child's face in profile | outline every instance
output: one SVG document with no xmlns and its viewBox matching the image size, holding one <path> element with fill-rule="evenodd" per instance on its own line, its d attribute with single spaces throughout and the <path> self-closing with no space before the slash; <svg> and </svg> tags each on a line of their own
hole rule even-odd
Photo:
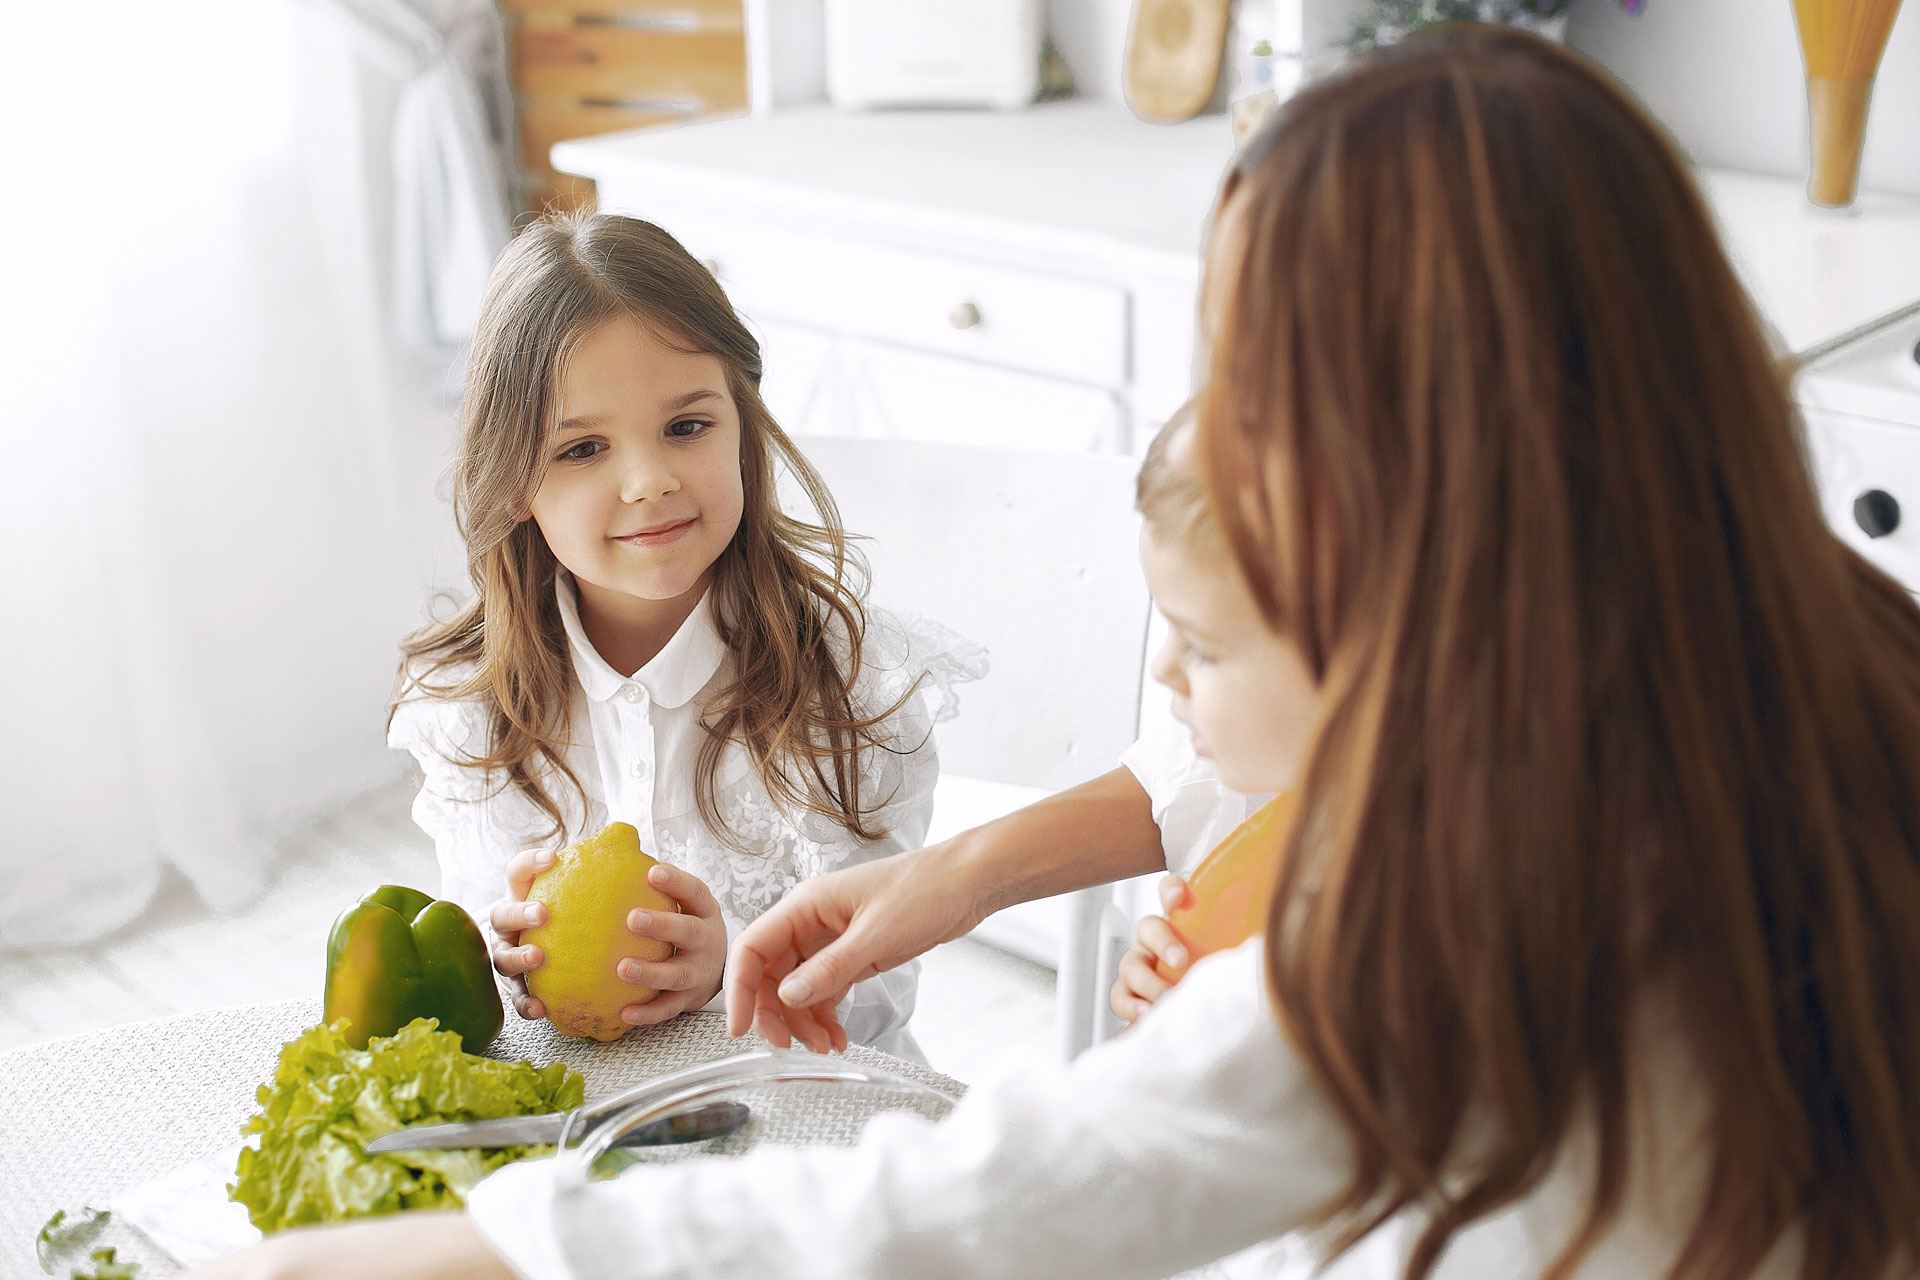
<svg viewBox="0 0 1920 1280">
<path fill-rule="evenodd" d="M 1214 760 L 1225 786 L 1246 793 L 1278 792 L 1290 787 L 1317 708 L 1318 692 L 1296 647 L 1269 629 L 1222 542 L 1210 530 L 1182 537 L 1163 537 L 1148 523 L 1141 534 L 1141 559 L 1149 589 L 1170 626 L 1168 639 L 1151 661 L 1151 675 L 1173 692 L 1173 715 L 1192 730 L 1197 753 Z"/>
<path fill-rule="evenodd" d="M 578 343 L 561 382 L 562 424 L 549 451 L 547 470 L 531 504 L 531 514 L 559 562 L 577 578 L 583 597 L 597 591 L 634 600 L 670 601 L 705 588 L 711 567 L 732 538 L 742 518 L 741 425 L 721 361 L 714 355 L 673 350 L 636 321 L 622 317 L 605 323 Z"/>
</svg>

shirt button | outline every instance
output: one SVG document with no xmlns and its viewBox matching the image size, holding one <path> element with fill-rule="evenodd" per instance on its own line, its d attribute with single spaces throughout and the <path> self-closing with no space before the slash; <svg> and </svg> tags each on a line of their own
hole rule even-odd
<svg viewBox="0 0 1920 1280">
<path fill-rule="evenodd" d="M 639 779 L 645 779 L 650 772 L 650 763 L 643 759 L 637 759 L 630 764 L 629 771 L 632 777 Z"/>
<path fill-rule="evenodd" d="M 621 694 L 628 703 L 639 703 L 645 695 L 644 690 L 638 685 L 634 683 L 626 683 L 621 690 Z"/>
</svg>

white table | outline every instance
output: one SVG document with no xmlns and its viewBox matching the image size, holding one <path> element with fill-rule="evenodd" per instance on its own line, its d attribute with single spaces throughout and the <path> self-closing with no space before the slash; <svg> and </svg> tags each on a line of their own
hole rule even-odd
<svg viewBox="0 0 1920 1280">
<path fill-rule="evenodd" d="M 56 1208 L 102 1207 L 120 1192 L 236 1144 L 243 1122 L 256 1110 L 255 1089 L 270 1079 L 282 1044 L 319 1020 L 317 1000 L 209 1010 L 123 1026 L 0 1053 L 0 1146 L 6 1169 L 0 1177 L 0 1276 L 39 1277 L 33 1237 Z M 563 1060 L 585 1075 L 589 1101 L 670 1071 L 766 1045 L 755 1037 L 728 1040 L 720 1013 L 695 1012 L 605 1045 L 561 1037 L 546 1023 L 527 1023 L 512 1014 L 489 1054 L 506 1059 Z M 177 1271 L 172 1262 L 134 1229 L 115 1220 L 97 1242 L 142 1265 L 141 1280 L 158 1280 Z M 844 1055 L 852 1063 L 878 1067 L 951 1093 L 962 1092 L 961 1084 L 922 1066 L 856 1044 Z M 837 1119 L 816 1140 L 845 1142 L 856 1136 L 858 1124 Z"/>
</svg>

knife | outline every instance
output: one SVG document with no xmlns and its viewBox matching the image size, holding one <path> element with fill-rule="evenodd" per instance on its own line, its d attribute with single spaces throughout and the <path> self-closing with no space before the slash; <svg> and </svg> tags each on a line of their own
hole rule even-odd
<svg viewBox="0 0 1920 1280">
<path fill-rule="evenodd" d="M 482 1148 L 558 1143 L 562 1136 L 570 1113 L 500 1118 L 466 1122 L 407 1126 L 374 1139 L 365 1146 L 369 1155 L 423 1149 Z M 739 1102 L 717 1101 L 678 1111 L 642 1124 L 618 1142 L 619 1147 L 649 1146 L 702 1141 L 729 1135 L 745 1125 L 751 1110 Z"/>
</svg>

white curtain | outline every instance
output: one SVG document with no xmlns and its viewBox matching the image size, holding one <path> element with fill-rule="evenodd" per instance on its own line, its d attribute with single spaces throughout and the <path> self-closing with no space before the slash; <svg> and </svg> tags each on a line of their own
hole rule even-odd
<svg viewBox="0 0 1920 1280">
<path fill-rule="evenodd" d="M 0 742 L 0 947 L 78 941 L 109 931 L 139 913 L 170 863 L 217 909 L 237 905 L 263 886 L 278 840 L 298 821 L 401 774 L 382 732 L 399 637 L 421 619 L 428 583 L 455 579 L 458 561 L 435 490 L 450 410 L 425 389 L 446 379 L 445 363 L 407 359 L 394 344 L 386 135 L 403 86 L 372 77 L 341 22 L 291 0 L 89 0 L 83 17 L 67 6 L 0 0 L 0 128 L 7 132 L 0 194 Z"/>
</svg>

